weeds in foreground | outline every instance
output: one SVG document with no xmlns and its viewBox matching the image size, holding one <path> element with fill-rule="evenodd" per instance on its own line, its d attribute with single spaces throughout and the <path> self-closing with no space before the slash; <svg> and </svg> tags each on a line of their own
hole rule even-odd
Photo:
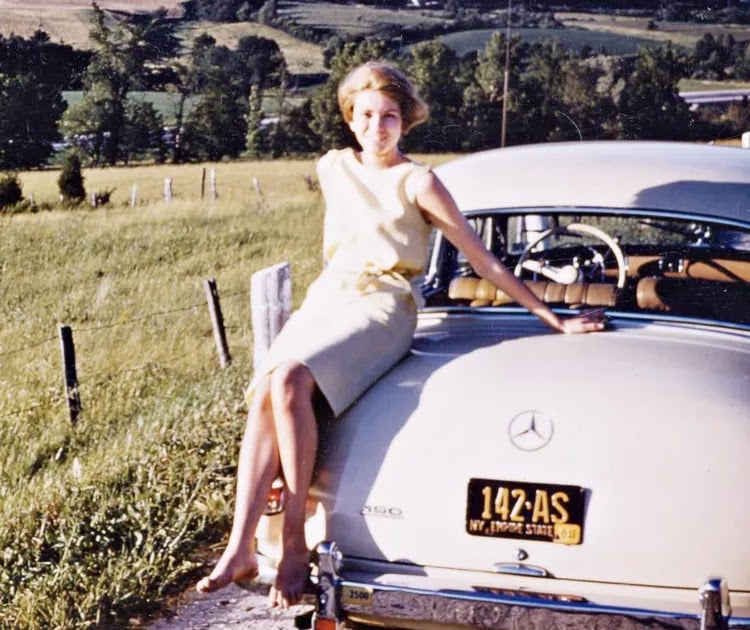
<svg viewBox="0 0 750 630">
<path fill-rule="evenodd" d="M 277 162 L 264 173 L 265 208 L 259 209 L 251 187 L 254 165 L 235 165 L 217 200 L 144 201 L 133 208 L 118 202 L 108 208 L 0 215 L 0 407 L 0 628 L 84 628 L 125 626 L 131 617 L 148 614 L 198 570 L 200 553 L 225 535 L 231 511 L 236 455 L 244 421 L 242 391 L 251 374 L 250 277 L 256 270 L 283 260 L 291 261 L 296 302 L 320 266 L 320 194 L 308 187 L 300 172 L 308 172 L 309 165 Z M 57 325 L 70 325 L 74 336 L 83 411 L 76 425 L 71 424 L 65 405 Z M 202 282 L 210 276 L 217 280 L 233 363 L 228 369 L 219 369 Z M 148 168 L 116 170 L 116 177 L 141 177 L 144 191 Z M 40 184 L 42 174 L 20 177 Z"/>
</svg>

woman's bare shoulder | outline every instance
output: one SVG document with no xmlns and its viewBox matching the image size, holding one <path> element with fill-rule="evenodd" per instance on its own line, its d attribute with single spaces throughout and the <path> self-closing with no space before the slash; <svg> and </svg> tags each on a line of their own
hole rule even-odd
<svg viewBox="0 0 750 630">
<path fill-rule="evenodd" d="M 345 148 L 343 149 L 330 149 L 318 159 L 318 168 L 326 168 L 331 166 L 338 161 L 345 158 L 346 155 L 352 153 L 352 148 Z"/>
</svg>

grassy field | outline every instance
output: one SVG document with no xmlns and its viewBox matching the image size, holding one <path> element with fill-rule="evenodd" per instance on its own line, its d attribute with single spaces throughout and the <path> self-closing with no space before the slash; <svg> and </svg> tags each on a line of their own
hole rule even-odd
<svg viewBox="0 0 750 630">
<path fill-rule="evenodd" d="M 0 215 L 0 322 L 0 536 L 0 629 L 124 627 L 129 619 L 147 615 L 170 593 L 203 572 L 201 558 L 226 535 L 232 504 L 235 461 L 245 413 L 242 391 L 251 375 L 252 339 L 249 286 L 252 273 L 273 263 L 291 261 L 295 304 L 321 267 L 321 195 L 305 178 L 314 175 L 313 160 L 300 160 L 84 170 L 87 191 L 115 188 L 110 207 Z M 72 327 L 83 411 L 76 425 L 71 424 L 63 392 L 63 375 L 57 330 L 60 323 Z M 203 282 L 216 278 L 233 364 L 227 369 L 219 368 Z M 49 204 L 57 198 L 56 170 L 20 173 L 24 194 Z M 218 199 L 199 198 L 203 169 L 215 169 Z M 169 204 L 162 199 L 164 177 L 173 180 L 174 198 Z M 130 207 L 130 189 L 138 185 L 138 204 Z M 436 164 L 450 157 L 431 155 L 427 161 Z M 258 195 L 252 180 L 257 178 L 263 198 Z"/>
<path fill-rule="evenodd" d="M 313 172 L 311 162 L 208 164 L 216 169 L 219 197 L 200 202 L 200 166 L 158 167 L 85 171 L 87 190 L 116 187 L 112 207 L 0 216 L 0 284 L 2 288 L 0 348 L 0 548 L 0 628 L 78 628 L 114 625 L 155 604 L 197 567 L 196 556 L 225 533 L 232 492 L 236 443 L 245 420 L 241 392 L 251 373 L 250 277 L 255 270 L 285 260 L 291 261 L 296 300 L 320 267 L 320 194 L 307 186 L 303 175 Z M 68 324 L 73 330 L 83 411 L 76 426 L 71 426 L 63 394 L 63 379 L 57 325 Z M 203 283 L 210 276 L 217 280 L 233 366 L 219 369 Z M 21 173 L 24 192 L 43 202 L 56 198 L 55 172 Z M 169 203 L 160 200 L 165 175 L 174 179 L 175 198 Z M 129 206 L 129 188 L 137 182 L 140 202 L 134 209 Z M 263 192 L 262 203 L 251 182 L 257 176 Z"/>
<path fill-rule="evenodd" d="M 525 41 L 532 42 L 556 40 L 566 47 L 577 50 L 586 45 L 599 52 L 616 55 L 636 53 L 639 47 L 647 47 L 671 42 L 676 45 L 691 50 L 706 32 L 715 35 L 731 35 L 738 41 L 750 40 L 750 28 L 738 25 L 707 25 L 692 23 L 670 23 L 656 22 L 656 28 L 649 28 L 650 20 L 646 18 L 585 13 L 558 12 L 554 15 L 566 27 L 562 29 L 539 29 L 527 28 L 511 29 L 512 34 L 520 35 Z M 452 33 L 441 37 L 442 41 L 453 48 L 460 55 L 483 48 L 495 28 Z"/>
<path fill-rule="evenodd" d="M 550 41 L 558 41 L 562 45 L 577 52 L 584 46 L 589 46 L 595 51 L 604 54 L 620 55 L 636 53 L 639 47 L 654 45 L 654 41 L 641 37 L 636 37 L 604 32 L 592 31 L 579 28 L 551 29 L 545 28 L 511 28 L 511 36 L 518 36 L 524 41 L 531 43 Z M 452 48 L 461 56 L 474 51 L 483 50 L 492 35 L 497 29 L 480 29 L 482 30 L 463 31 L 441 36 L 440 40 Z"/>
<path fill-rule="evenodd" d="M 431 11 L 414 8 L 395 9 L 357 4 L 343 4 L 332 2 L 318 2 L 286 0 L 279 3 L 279 16 L 291 18 L 300 25 L 330 29 L 342 34 L 357 35 L 369 35 L 380 26 L 387 25 L 399 27 L 412 27 L 445 24 L 446 20 L 441 11 Z"/>
<path fill-rule="evenodd" d="M 690 23 L 655 22 L 655 28 L 649 28 L 650 19 L 636 17 L 570 12 L 557 12 L 554 16 L 563 23 L 566 28 L 578 28 L 594 32 L 605 33 L 627 37 L 641 38 L 659 43 L 670 41 L 677 45 L 688 48 L 692 48 L 697 40 L 703 37 L 704 33 L 710 33 L 716 36 L 724 34 L 731 34 L 737 41 L 744 41 L 750 39 L 750 30 L 747 26 L 735 25 L 718 25 Z"/>
</svg>

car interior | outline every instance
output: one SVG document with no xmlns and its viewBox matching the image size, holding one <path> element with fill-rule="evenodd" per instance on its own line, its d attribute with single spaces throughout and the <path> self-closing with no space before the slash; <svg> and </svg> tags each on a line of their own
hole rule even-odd
<svg viewBox="0 0 750 630">
<path fill-rule="evenodd" d="M 588 209 L 578 211 L 514 214 L 504 211 L 470 213 L 468 219 L 487 246 L 545 303 L 566 308 L 594 307 L 690 319 L 713 320 L 736 324 L 750 324 L 750 233 L 740 226 L 648 213 L 640 214 Z M 427 306 L 501 307 L 515 305 L 510 297 L 476 274 L 467 260 L 444 238 L 436 236 L 431 264 L 427 272 L 424 285 Z"/>
</svg>

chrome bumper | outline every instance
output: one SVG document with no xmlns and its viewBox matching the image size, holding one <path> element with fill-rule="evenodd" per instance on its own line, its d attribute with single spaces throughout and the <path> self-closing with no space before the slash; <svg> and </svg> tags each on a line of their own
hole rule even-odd
<svg viewBox="0 0 750 630">
<path fill-rule="evenodd" d="M 360 573 L 357 577 L 346 576 L 341 570 L 343 556 L 334 542 L 319 544 L 313 559 L 315 580 L 317 587 L 313 628 L 320 630 L 339 628 L 339 623 L 345 620 L 365 622 L 378 620 L 378 625 L 405 628 L 483 628 L 501 630 L 530 629 L 614 628 L 625 630 L 649 628 L 691 630 L 725 630 L 750 627 L 750 618 L 732 619 L 729 603 L 729 592 L 725 581 L 719 578 L 709 578 L 695 595 L 701 606 L 701 614 L 695 615 L 598 605 L 592 602 L 505 592 L 449 590 L 434 591 L 385 585 L 363 579 Z"/>
</svg>

